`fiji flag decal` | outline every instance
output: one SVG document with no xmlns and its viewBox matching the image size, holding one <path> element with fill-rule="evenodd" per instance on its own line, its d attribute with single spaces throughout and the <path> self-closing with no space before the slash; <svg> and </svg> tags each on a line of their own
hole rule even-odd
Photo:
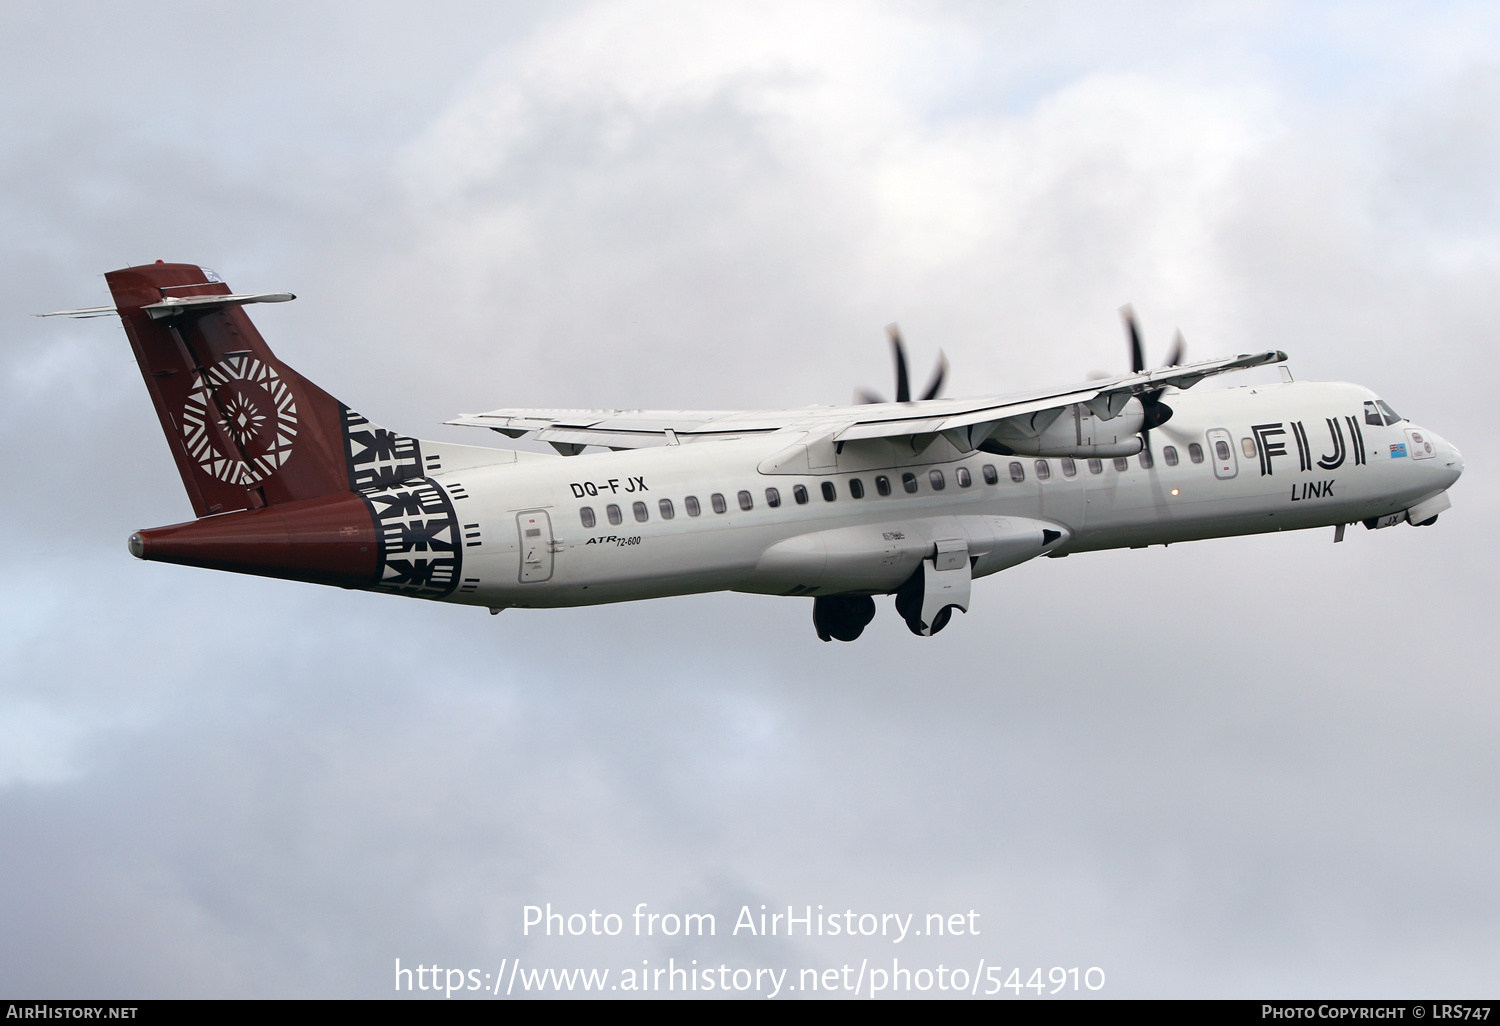
<svg viewBox="0 0 1500 1026">
<path fill-rule="evenodd" d="M 1390 445 L 1390 454 L 1391 458 L 1403 458 L 1407 456 L 1407 448 L 1405 443 L 1396 443 Z"/>
</svg>

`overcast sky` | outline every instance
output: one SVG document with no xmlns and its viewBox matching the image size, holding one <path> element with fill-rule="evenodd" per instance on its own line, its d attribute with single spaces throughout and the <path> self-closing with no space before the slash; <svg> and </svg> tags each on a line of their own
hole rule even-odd
<svg viewBox="0 0 1500 1026">
<path fill-rule="evenodd" d="M 1500 316 L 1500 14 L 1493 4 L 622 3 L 4 5 L 0 20 L 0 425 L 12 559 L 0 585 L 0 988 L 7 997 L 387 996 L 401 964 L 629 967 L 670 958 L 798 970 L 901 957 L 904 966 L 1103 967 L 1109 996 L 1494 996 L 1500 983 L 1500 714 L 1495 677 L 1496 463 L 1487 446 Z M 32 312 L 107 302 L 102 272 L 159 258 L 214 267 L 237 291 L 294 290 L 298 302 L 253 313 L 277 355 L 374 420 L 419 436 L 488 443 L 441 420 L 494 406 L 774 407 L 846 402 L 856 385 L 891 389 L 882 326 L 901 322 L 920 378 L 941 345 L 958 395 L 1061 383 L 1127 366 L 1117 307 L 1133 302 L 1155 359 L 1180 327 L 1195 358 L 1281 347 L 1298 378 L 1358 381 L 1462 448 L 1469 468 L 1435 528 L 1306 532 L 1038 561 L 977 583 L 972 610 L 935 639 L 914 638 L 888 606 L 855 645 L 819 643 L 806 600 L 719 594 L 579 610 L 485 611 L 139 562 L 124 549 L 130 531 L 192 516 L 119 324 L 32 320 Z M 857 942 L 726 937 L 741 904 L 886 913 L 979 911 L 980 937 Z M 522 906 L 548 902 L 565 911 L 710 911 L 720 918 L 714 940 L 522 938 Z"/>
</svg>

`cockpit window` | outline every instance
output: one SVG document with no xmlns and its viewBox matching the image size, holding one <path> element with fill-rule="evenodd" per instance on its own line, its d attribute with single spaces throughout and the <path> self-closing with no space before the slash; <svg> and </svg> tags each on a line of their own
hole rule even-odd
<svg viewBox="0 0 1500 1026">
<path fill-rule="evenodd" d="M 1384 422 L 1376 406 L 1375 402 L 1369 401 L 1363 402 L 1364 410 L 1364 416 L 1365 422 L 1369 425 L 1378 426 L 1382 426 Z"/>
<path fill-rule="evenodd" d="M 1383 400 L 1376 400 L 1376 404 L 1384 416 L 1386 426 L 1398 423 L 1402 418 Z"/>
</svg>

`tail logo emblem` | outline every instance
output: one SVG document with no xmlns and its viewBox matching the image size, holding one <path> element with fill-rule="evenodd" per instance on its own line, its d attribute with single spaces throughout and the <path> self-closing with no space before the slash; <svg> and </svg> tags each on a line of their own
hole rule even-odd
<svg viewBox="0 0 1500 1026">
<path fill-rule="evenodd" d="M 196 378 L 183 410 L 182 434 L 188 452 L 206 474 L 230 484 L 253 485 L 274 473 L 290 457 L 297 431 L 297 410 L 291 391 L 271 368 L 249 355 L 235 355 L 218 362 Z"/>
</svg>

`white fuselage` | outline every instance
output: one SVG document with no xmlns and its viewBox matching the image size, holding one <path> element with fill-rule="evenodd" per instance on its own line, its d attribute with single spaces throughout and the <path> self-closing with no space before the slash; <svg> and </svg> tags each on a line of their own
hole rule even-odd
<svg viewBox="0 0 1500 1026">
<path fill-rule="evenodd" d="M 1174 417 L 1151 433 L 1149 454 L 1095 461 L 957 452 L 941 440 L 915 456 L 890 446 L 884 459 L 863 455 L 802 473 L 780 473 L 776 456 L 797 440 L 786 433 L 527 461 L 431 475 L 453 500 L 464 535 L 459 587 L 445 600 L 495 608 L 572 606 L 721 590 L 813 595 L 893 590 L 912 565 L 898 549 L 913 537 L 922 545 L 949 534 L 968 538 L 976 578 L 1027 557 L 1352 523 L 1399 513 L 1446 490 L 1462 473 L 1461 454 L 1444 440 L 1408 422 L 1371 423 L 1365 412 L 1376 397 L 1363 387 L 1339 383 L 1289 382 L 1169 396 Z M 797 554 L 802 536 L 816 536 L 818 554 L 842 544 L 821 539 L 869 537 L 888 546 L 892 576 L 818 577 Z M 1025 523 L 1048 527 L 1046 546 L 1016 557 L 982 539 Z"/>
</svg>

